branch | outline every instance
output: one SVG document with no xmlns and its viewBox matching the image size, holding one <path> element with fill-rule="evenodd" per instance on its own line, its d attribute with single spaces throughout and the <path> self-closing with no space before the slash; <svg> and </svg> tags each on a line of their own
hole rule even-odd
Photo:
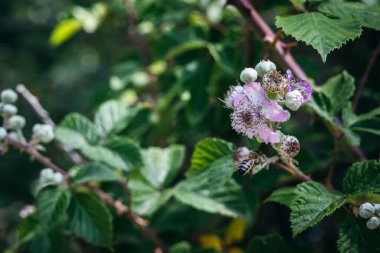
<svg viewBox="0 0 380 253">
<path fill-rule="evenodd" d="M 334 147 L 332 151 L 331 152 L 331 156 L 328 165 L 328 173 L 325 180 L 326 184 L 326 185 L 329 189 L 333 189 L 333 184 L 332 182 L 335 169 L 336 159 L 337 154 L 339 150 L 339 139 L 341 139 L 337 136 L 335 136 L 334 141 Z"/>
<path fill-rule="evenodd" d="M 373 67 L 380 52 L 380 41 L 379 41 L 377 46 L 373 51 L 369 62 L 361 79 L 360 78 L 359 86 L 354 97 L 352 105 L 353 111 L 355 111 L 359 102 L 363 89 L 368 80 L 369 75 Z"/>
<path fill-rule="evenodd" d="M 303 172 L 298 169 L 293 167 L 289 167 L 283 164 L 282 164 L 275 162 L 270 163 L 274 165 L 276 165 L 275 166 L 284 170 L 288 172 L 293 175 L 299 179 L 303 181 L 312 181 L 312 179 L 308 176 L 303 173 Z"/>
<path fill-rule="evenodd" d="M 90 184 L 83 185 L 90 191 L 94 193 L 98 198 L 108 206 L 116 210 L 118 215 L 127 217 L 133 224 L 135 226 L 140 229 L 144 237 L 152 242 L 156 245 L 156 252 L 170 252 L 169 248 L 159 237 L 155 231 L 148 226 L 149 222 L 144 219 L 134 212 L 130 207 L 123 204 L 121 200 L 114 201 L 111 195 L 102 191 L 102 190 Z M 49 158 L 42 155 L 32 146 L 7 137 L 7 142 L 28 153 L 37 160 L 48 167 L 63 174 L 67 183 L 68 176 L 67 172 L 62 169 L 57 165 L 52 162 Z M 48 112 L 43 108 L 36 97 L 23 85 L 18 85 L 16 89 L 26 100 L 45 124 L 49 124 L 55 127 L 55 124 L 49 116 Z M 82 163 L 83 159 L 78 153 L 58 143 L 58 147 L 71 158 L 73 162 L 77 164 Z M 127 198 L 127 202 L 131 203 L 131 197 L 129 190 L 124 183 L 122 185 Z M 75 159 L 79 159 L 75 156 L 79 156 L 80 160 L 78 161 Z"/>
<path fill-rule="evenodd" d="M 39 162 L 52 169 L 53 171 L 62 173 L 66 179 L 68 177 L 67 172 L 54 163 L 47 157 L 41 154 L 32 146 L 9 137 L 10 136 L 6 136 L 5 142 L 6 144 L 10 144 L 14 146 L 22 151 L 24 151 L 31 155 L 31 157 L 39 161 Z"/>
<path fill-rule="evenodd" d="M 227 3 L 237 7 L 250 26 L 253 31 L 261 37 L 264 41 L 268 42 L 273 45 L 273 50 L 275 54 L 276 58 L 282 65 L 290 68 L 295 75 L 304 80 L 307 80 L 307 76 L 305 73 L 295 60 L 290 52 L 284 47 L 284 43 L 279 40 L 276 40 L 276 35 L 272 30 L 266 23 L 248 0 L 228 0 Z"/>
<path fill-rule="evenodd" d="M 33 95 L 23 84 L 19 84 L 16 88 L 16 91 L 22 95 L 23 97 L 29 104 L 44 124 L 47 124 L 52 126 L 55 127 L 55 125 L 54 121 L 50 118 L 49 114 L 42 106 L 36 96 Z M 72 149 L 65 146 L 57 142 L 55 142 L 55 143 L 59 149 L 63 150 L 65 154 L 67 154 L 70 159 L 76 164 L 82 164 L 86 161 L 81 157 L 81 155 Z"/>
<path fill-rule="evenodd" d="M 130 208 L 122 203 L 121 200 L 114 201 L 111 195 L 90 184 L 83 185 L 90 191 L 96 195 L 100 200 L 108 206 L 116 210 L 116 213 L 120 216 L 124 216 L 131 220 L 134 226 L 141 230 L 142 233 L 145 238 L 152 241 L 162 252 L 169 252 L 169 250 L 165 243 L 161 241 L 156 232 L 149 227 L 148 226 L 149 222 L 144 219 L 137 214 L 133 212 Z M 38 152 L 33 146 L 21 142 L 12 138 L 6 137 L 6 143 L 10 144 L 31 155 L 31 157 L 37 160 L 42 164 L 52 169 L 53 171 L 62 173 L 65 179 L 65 183 L 67 184 L 68 178 L 68 173 L 54 163 L 47 157 Z M 124 190 L 129 192 L 126 186 Z"/>
</svg>

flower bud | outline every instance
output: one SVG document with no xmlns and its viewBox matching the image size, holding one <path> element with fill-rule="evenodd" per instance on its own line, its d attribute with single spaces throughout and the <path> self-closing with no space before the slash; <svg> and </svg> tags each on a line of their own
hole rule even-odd
<svg viewBox="0 0 380 253">
<path fill-rule="evenodd" d="M 61 184 L 63 181 L 63 174 L 59 172 L 55 172 L 53 176 L 53 179 L 52 180 L 54 184 Z"/>
<path fill-rule="evenodd" d="M 302 105 L 303 101 L 303 97 L 301 93 L 297 90 L 293 90 L 295 91 L 288 92 L 285 97 L 285 103 L 288 108 L 294 111 L 298 110 L 301 105 Z"/>
<path fill-rule="evenodd" d="M 21 209 L 19 213 L 19 216 L 24 219 L 25 218 L 26 218 L 32 214 L 36 212 L 36 207 L 32 205 L 27 205 Z"/>
<path fill-rule="evenodd" d="M 363 204 L 362 204 L 359 209 L 359 214 L 361 217 L 366 219 L 369 218 L 374 215 L 375 209 L 375 208 L 371 203 L 367 202 Z"/>
<path fill-rule="evenodd" d="M 45 124 L 35 124 L 33 127 L 32 132 L 33 130 L 33 139 L 36 141 L 40 142 L 47 143 L 51 142 L 54 138 L 54 134 L 53 127 L 49 125 Z"/>
<path fill-rule="evenodd" d="M 51 183 L 53 181 L 54 175 L 54 171 L 50 168 L 46 168 L 42 170 L 41 169 L 40 176 L 40 181 L 42 184 Z"/>
<path fill-rule="evenodd" d="M 374 216 L 375 217 L 372 217 L 368 220 L 366 224 L 368 226 L 366 227 L 372 230 L 378 228 L 380 224 L 380 220 L 379 218 Z"/>
<path fill-rule="evenodd" d="M 281 138 L 279 149 L 279 152 L 287 157 L 292 158 L 296 156 L 299 152 L 300 150 L 300 146 L 299 142 L 297 138 L 293 136 L 286 135 Z"/>
<path fill-rule="evenodd" d="M 252 68 L 246 68 L 241 72 L 240 76 L 240 80 L 245 83 L 250 83 L 256 81 L 258 74 L 256 70 Z"/>
<path fill-rule="evenodd" d="M 233 160 L 238 163 L 239 163 L 243 160 L 247 159 L 250 153 L 250 150 L 246 147 L 240 147 L 235 150 L 234 149 L 233 156 Z"/>
<path fill-rule="evenodd" d="M 224 102 L 226 106 L 230 108 L 234 108 L 233 102 L 237 95 L 239 95 L 243 93 L 243 87 L 241 86 L 231 86 L 225 95 Z"/>
<path fill-rule="evenodd" d="M 255 68 L 259 76 L 262 77 L 268 72 L 273 71 L 271 70 L 276 70 L 276 65 L 272 62 L 269 60 L 262 60 L 257 64 Z"/>
<path fill-rule="evenodd" d="M 6 129 L 2 127 L 0 127 L 0 141 L 1 141 L 6 137 L 7 133 Z"/>
<path fill-rule="evenodd" d="M 4 104 L 1 111 L 4 116 L 9 117 L 13 115 L 17 114 L 18 111 L 16 106 L 9 104 Z"/>
<path fill-rule="evenodd" d="M 287 79 L 280 74 L 280 73 L 275 70 L 271 70 L 273 71 L 268 72 L 263 76 L 262 85 L 262 86 L 266 92 L 266 95 L 268 99 L 272 100 L 276 100 L 283 97 L 285 93 L 285 90 L 288 84 L 288 83 Z"/>
<path fill-rule="evenodd" d="M 7 89 L 1 92 L 1 98 L 2 102 L 7 103 L 14 103 L 16 102 L 18 97 L 17 93 L 10 89 Z"/>
<path fill-rule="evenodd" d="M 380 204 L 374 204 L 375 209 L 375 213 L 378 214 L 380 214 Z"/>
<path fill-rule="evenodd" d="M 9 138 L 14 140 L 17 141 L 23 141 L 23 140 L 19 133 L 15 132 L 10 132 L 8 135 Z"/>
<path fill-rule="evenodd" d="M 14 130 L 21 129 L 25 126 L 26 123 L 25 118 L 19 115 L 13 115 L 9 120 L 9 124 L 10 128 Z"/>
</svg>

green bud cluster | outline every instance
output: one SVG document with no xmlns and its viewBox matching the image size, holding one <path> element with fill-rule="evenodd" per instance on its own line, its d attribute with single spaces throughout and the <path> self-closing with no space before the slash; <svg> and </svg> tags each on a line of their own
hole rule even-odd
<svg viewBox="0 0 380 253">
<path fill-rule="evenodd" d="M 39 181 L 41 185 L 57 185 L 63 183 L 64 179 L 63 174 L 59 172 L 55 172 L 50 168 L 45 168 L 41 170 L 40 174 Z"/>
<path fill-rule="evenodd" d="M 3 119 L 3 125 L 0 129 L 0 144 L 8 135 L 8 138 L 17 141 L 27 143 L 23 134 L 22 130 L 26 124 L 26 120 L 23 116 L 17 115 L 18 109 L 14 103 L 17 101 L 18 97 L 17 93 L 11 89 L 6 89 L 1 92 L 0 95 L 1 100 L 0 105 L 0 114 Z M 47 143 L 51 142 L 54 138 L 54 131 L 52 126 L 43 124 L 35 124 L 32 130 L 33 134 L 30 143 L 30 145 L 34 146 L 38 149 L 43 150 L 44 148 L 38 144 L 43 143 Z"/>
<path fill-rule="evenodd" d="M 380 225 L 380 217 L 379 219 L 380 213 L 380 204 L 366 202 L 361 205 L 359 209 L 359 216 L 365 219 L 368 219 L 367 224 L 366 222 L 367 228 L 372 230 L 378 228 Z"/>
</svg>

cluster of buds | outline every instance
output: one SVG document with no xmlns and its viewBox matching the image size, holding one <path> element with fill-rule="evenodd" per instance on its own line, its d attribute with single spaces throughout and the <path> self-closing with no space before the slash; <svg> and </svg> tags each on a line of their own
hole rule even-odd
<svg viewBox="0 0 380 253">
<path fill-rule="evenodd" d="M 26 120 L 23 116 L 17 115 L 18 110 L 14 103 L 16 103 L 18 96 L 16 92 L 10 89 L 7 89 L 1 92 L 0 114 L 3 119 L 3 127 L 0 127 L 0 142 L 2 142 L 7 136 L 12 139 L 25 143 L 27 143 L 22 131 L 26 124 Z M 54 131 L 52 126 L 44 124 L 35 124 L 32 129 L 33 134 L 29 144 L 35 147 L 40 150 L 45 150 L 39 143 L 43 143 L 45 144 L 51 142 L 54 138 Z"/>
<path fill-rule="evenodd" d="M 238 85 L 230 87 L 225 96 L 224 102 L 227 107 L 233 109 L 231 116 L 233 129 L 251 138 L 255 137 L 258 141 L 273 144 L 279 144 L 282 140 L 282 135 L 278 127 L 278 123 L 287 121 L 291 114 L 283 108 L 284 105 L 291 110 L 298 110 L 300 106 L 311 100 L 312 88 L 310 84 L 295 77 L 289 69 L 284 76 L 277 71 L 275 64 L 269 61 L 262 61 L 256 65 L 255 69 L 251 68 L 246 68 L 241 72 L 240 79 L 244 82 L 243 86 Z M 291 151 L 296 154 L 295 144 L 291 146 Z"/>
<path fill-rule="evenodd" d="M 366 224 L 368 228 L 372 230 L 378 228 L 380 225 L 380 204 L 378 204 L 366 202 L 367 203 L 362 204 L 359 209 L 359 215 L 363 218 L 368 220 Z"/>
<path fill-rule="evenodd" d="M 33 214 L 36 212 L 36 207 L 32 205 L 27 205 L 23 207 L 19 212 L 19 216 L 23 219 L 24 219 Z"/>
<path fill-rule="evenodd" d="M 64 178 L 63 174 L 59 172 L 55 172 L 50 168 L 45 168 L 41 170 L 39 178 L 39 182 L 41 186 L 52 185 L 57 185 L 63 183 L 64 179 Z"/>
<path fill-rule="evenodd" d="M 294 157 L 300 152 L 300 145 L 296 137 L 283 134 L 280 130 L 280 123 L 287 121 L 290 117 L 290 113 L 286 108 L 295 111 L 299 109 L 301 105 L 310 102 L 312 93 L 312 86 L 304 80 L 297 79 L 289 69 L 284 76 L 278 71 L 275 64 L 268 60 L 266 61 L 260 61 L 255 68 L 245 68 L 241 73 L 240 78 L 244 85 L 231 86 L 225 95 L 224 102 L 227 107 L 234 111 L 231 115 L 232 123 L 232 127 L 235 131 L 244 135 L 251 139 L 255 137 L 257 141 L 271 144 L 277 151 L 282 160 L 288 164 L 294 165 Z"/>
</svg>

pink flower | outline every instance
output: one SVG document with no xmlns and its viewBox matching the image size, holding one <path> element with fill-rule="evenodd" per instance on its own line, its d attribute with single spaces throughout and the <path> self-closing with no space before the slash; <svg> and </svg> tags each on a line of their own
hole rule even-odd
<svg viewBox="0 0 380 253">
<path fill-rule="evenodd" d="M 310 101 L 311 99 L 312 91 L 312 87 L 307 81 L 296 78 L 293 74 L 291 70 L 288 69 L 285 75 L 285 76 L 289 83 L 288 90 L 288 92 L 295 90 L 297 90 L 302 94 L 303 98 L 303 103 L 306 103 Z"/>
<path fill-rule="evenodd" d="M 289 119 L 289 112 L 285 110 L 275 101 L 270 101 L 266 98 L 264 89 L 261 87 L 260 83 L 255 82 L 244 85 L 242 89 L 230 88 L 225 100 L 226 105 L 234 110 L 231 116 L 232 120 L 232 128 L 239 133 L 244 134 L 250 138 L 256 137 L 266 143 L 276 143 L 280 142 L 280 135 L 272 129 L 269 125 L 270 122 L 283 122 Z"/>
</svg>

